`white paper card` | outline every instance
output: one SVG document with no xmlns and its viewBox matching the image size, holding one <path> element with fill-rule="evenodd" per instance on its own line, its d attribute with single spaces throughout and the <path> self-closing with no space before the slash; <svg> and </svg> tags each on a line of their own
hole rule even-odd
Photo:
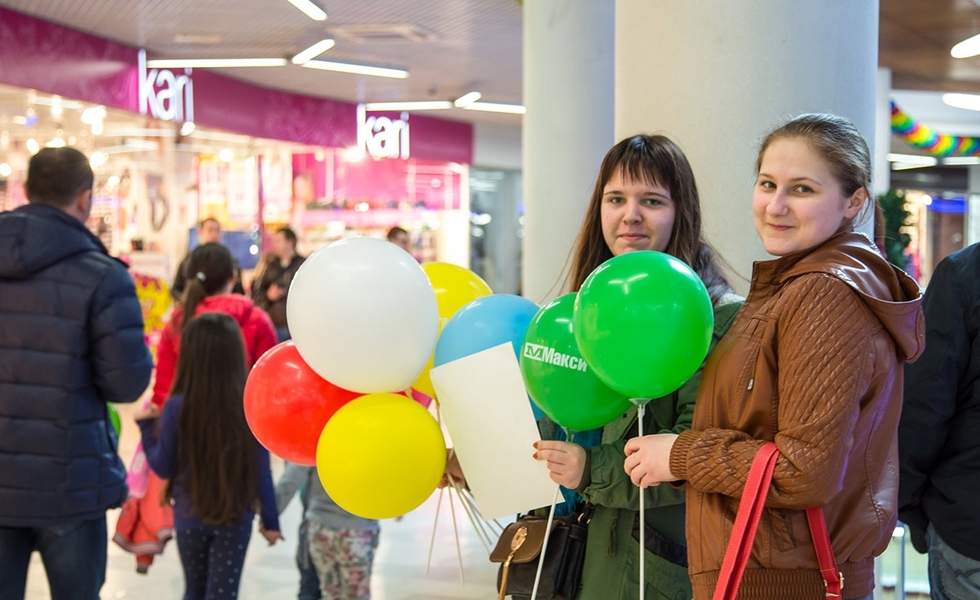
<svg viewBox="0 0 980 600">
<path fill-rule="evenodd" d="M 518 362 L 511 344 L 506 343 L 431 369 L 431 377 L 441 408 L 444 421 L 453 441 L 460 465 L 483 517 L 488 520 L 551 505 L 556 487 L 544 462 L 533 459 L 533 443 L 540 439 Z"/>
</svg>

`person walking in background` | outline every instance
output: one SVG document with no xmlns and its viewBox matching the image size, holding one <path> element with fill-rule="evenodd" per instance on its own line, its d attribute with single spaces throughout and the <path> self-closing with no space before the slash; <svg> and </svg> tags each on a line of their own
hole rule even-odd
<svg viewBox="0 0 980 600">
<path fill-rule="evenodd" d="M 766 442 L 775 442 L 780 452 L 754 544 L 741 582 L 740 597 L 780 600 L 824 599 L 826 593 L 804 509 L 821 508 L 843 581 L 843 599 L 872 598 L 875 559 L 889 544 L 897 518 L 898 458 L 897 429 L 902 406 L 902 363 L 918 358 L 924 344 L 920 289 L 913 279 L 886 261 L 869 237 L 854 231 L 855 220 L 876 213 L 871 188 L 871 155 L 855 125 L 836 115 L 806 114 L 793 119 L 771 132 L 763 141 L 756 164 L 757 179 L 751 199 L 755 225 L 766 251 L 778 259 L 755 263 L 749 296 L 728 332 L 707 360 L 689 431 L 632 438 L 626 445 L 623 467 L 635 484 L 645 487 L 671 481 L 684 482 L 691 579 L 695 600 L 710 599 L 718 580 L 736 511 L 753 459 Z"/>
<path fill-rule="evenodd" d="M 210 243 L 221 243 L 222 237 L 222 229 L 219 221 L 211 216 L 200 221 L 197 233 L 198 245 Z M 188 264 L 190 257 L 189 252 L 179 265 L 175 274 L 171 288 L 171 296 L 178 302 L 182 301 L 185 288 L 186 288 Z M 236 263 L 234 267 L 235 283 L 230 293 L 245 294 L 241 279 L 241 269 Z"/>
<path fill-rule="evenodd" d="M 211 312 L 220 312 L 230 315 L 239 325 L 244 341 L 246 365 L 249 369 L 260 356 L 277 344 L 275 330 L 269 317 L 264 311 L 257 309 L 251 300 L 241 295 L 230 293 L 234 283 L 234 263 L 228 248 L 216 243 L 209 243 L 196 247 L 188 258 L 188 270 L 193 276 L 189 278 L 182 305 L 175 308 L 163 331 L 157 353 L 158 363 L 152 398 L 154 404 L 160 408 L 169 395 L 180 350 L 181 332 L 195 315 Z"/>
<path fill-rule="evenodd" d="M 224 313 L 206 313 L 190 320 L 183 329 L 180 354 L 172 394 L 161 412 L 153 402 L 136 414 L 148 463 L 159 477 L 171 479 L 166 491 L 166 498 L 173 501 L 176 541 L 185 577 L 185 600 L 220 600 L 237 598 L 242 568 L 254 518 L 255 506 L 260 509 L 263 536 L 271 546 L 283 538 L 280 533 L 268 453 L 253 437 L 244 416 L 243 397 L 247 371 L 241 332 L 236 321 Z"/>
<path fill-rule="evenodd" d="M 127 497 L 126 470 L 117 453 L 118 440 L 106 404 L 136 401 L 149 384 L 153 363 L 144 339 L 142 315 L 133 281 L 123 263 L 109 256 L 105 246 L 84 227 L 92 206 L 93 173 L 87 158 L 75 148 L 44 148 L 30 159 L 25 189 L 29 204 L 0 215 L 0 600 L 23 600 L 29 561 L 34 550 L 40 552 L 53 600 L 96 600 L 105 579 L 107 546 L 106 509 L 120 506 Z"/>
<path fill-rule="evenodd" d="M 310 505 L 312 481 L 318 478 L 315 468 L 310 470 L 306 482 L 300 487 L 299 492 L 303 513 L 298 530 L 296 559 L 297 567 L 300 573 L 300 586 L 297 600 L 318 600 L 322 597 L 319 577 L 310 555 L 308 537 L 309 522 L 307 516 L 307 511 Z M 278 496 L 279 484 L 277 484 L 277 506 L 281 500 Z M 283 512 L 280 507 L 279 512 Z M 284 503 L 288 503 L 287 499 Z"/>
<path fill-rule="evenodd" d="M 693 172 L 682 150 L 668 138 L 658 135 L 637 135 L 618 142 L 604 158 L 576 245 L 573 267 L 569 277 L 570 291 L 578 291 L 589 274 L 608 259 L 633 251 L 654 250 L 671 254 L 691 266 L 707 287 L 716 314 L 712 345 L 723 335 L 741 305 L 719 266 L 715 253 L 702 236 L 700 201 Z M 564 435 L 547 417 L 539 421 L 543 441 L 537 443 L 535 458 L 547 462 L 553 480 L 595 505 L 588 536 L 579 600 L 636 599 L 638 584 L 639 489 L 632 485 L 621 467 L 625 440 L 638 432 L 637 408 L 632 407 L 620 418 L 601 429 L 575 434 L 574 443 L 563 441 Z M 646 550 L 646 599 L 689 598 L 691 593 L 685 544 L 683 491 L 666 486 L 645 490 Z M 700 370 L 678 391 L 649 403 L 643 430 L 677 433 L 689 427 L 700 376 Z M 567 514 L 573 508 L 566 505 L 558 514 Z"/>
<path fill-rule="evenodd" d="M 934 600 L 961 598 L 980 598 L 980 440 L 977 433 L 980 428 L 980 351 L 977 347 L 980 331 L 980 244 L 974 244 L 943 259 L 934 272 L 924 295 L 925 331 L 926 347 L 921 359 L 905 367 L 905 395 L 899 430 L 900 479 L 899 494 L 899 517 L 908 525 L 913 546 L 920 552 L 928 552 L 931 596 Z"/>
<path fill-rule="evenodd" d="M 289 463 L 276 486 L 276 502 L 280 512 L 286 507 L 296 491 L 304 485 L 308 485 L 309 505 L 302 518 L 308 523 L 308 550 L 320 582 L 323 597 L 332 600 L 370 600 L 370 577 L 379 535 L 378 521 L 355 516 L 342 509 L 329 497 L 316 473 L 315 468 Z"/>
<path fill-rule="evenodd" d="M 408 231 L 401 227 L 397 226 L 394 226 L 388 230 L 386 237 L 388 241 L 400 247 L 406 251 L 411 253 L 410 246 L 410 237 Z"/>
<path fill-rule="evenodd" d="M 269 314 L 275 327 L 279 343 L 291 339 L 289 332 L 286 313 L 287 298 L 289 286 L 296 273 L 306 259 L 296 253 L 297 236 L 293 230 L 284 226 L 274 234 L 273 241 L 273 257 L 267 261 L 261 274 L 252 285 L 252 297 L 256 304 Z"/>
</svg>

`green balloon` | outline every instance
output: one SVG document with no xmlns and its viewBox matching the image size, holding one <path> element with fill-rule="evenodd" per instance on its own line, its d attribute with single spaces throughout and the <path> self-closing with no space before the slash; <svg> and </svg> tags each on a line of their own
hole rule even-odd
<svg viewBox="0 0 980 600">
<path fill-rule="evenodd" d="M 662 397 L 676 390 L 694 374 L 705 359 L 713 331 L 713 307 L 705 286 L 695 272 L 682 261 L 668 254 L 652 251 L 637 251 L 614 257 L 595 269 L 584 282 L 576 298 L 573 316 L 573 329 L 578 346 L 589 365 L 606 385 L 632 399 L 650 399 Z"/>
<path fill-rule="evenodd" d="M 532 320 L 526 332 L 520 358 L 520 364 L 526 386 L 533 401 L 554 422 L 573 431 L 583 431 L 604 426 L 628 410 L 630 403 L 628 398 L 610 388 L 598 379 L 581 355 L 572 330 L 572 320 L 575 294 L 567 294 L 556 299 L 539 310 Z"/>
<path fill-rule="evenodd" d="M 111 422 L 118 438 L 121 433 L 121 419 L 119 414 L 116 408 L 111 404 L 106 404 Z"/>
</svg>

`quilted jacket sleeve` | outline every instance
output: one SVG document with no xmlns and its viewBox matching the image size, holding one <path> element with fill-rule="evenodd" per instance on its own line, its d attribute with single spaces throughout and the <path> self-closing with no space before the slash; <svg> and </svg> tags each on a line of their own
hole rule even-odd
<svg viewBox="0 0 980 600">
<path fill-rule="evenodd" d="M 773 508 L 801 509 L 822 506 L 842 488 L 847 452 L 852 444 L 862 396 L 869 387 L 875 359 L 873 337 L 878 323 L 871 320 L 859 297 L 843 282 L 831 276 L 814 275 L 801 277 L 787 285 L 786 301 L 778 305 L 779 333 L 775 357 L 770 357 L 778 367 L 777 385 L 778 403 L 776 418 L 779 428 L 774 440 L 781 451 L 765 506 Z M 740 497 L 752 460 L 763 443 L 738 430 L 707 429 L 702 431 L 689 430 L 680 435 L 671 453 L 671 471 L 699 491 Z"/>
<path fill-rule="evenodd" d="M 152 358 L 145 342 L 142 312 L 136 295 L 134 283 L 128 273 L 123 268 L 114 268 L 106 271 L 93 297 L 90 342 L 93 384 L 105 402 L 126 403 L 136 401 L 148 386 L 153 368 Z"/>
</svg>

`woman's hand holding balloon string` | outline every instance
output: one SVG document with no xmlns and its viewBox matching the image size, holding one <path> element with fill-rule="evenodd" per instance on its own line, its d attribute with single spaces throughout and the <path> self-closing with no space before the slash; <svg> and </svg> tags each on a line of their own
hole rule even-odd
<svg viewBox="0 0 980 600">
<path fill-rule="evenodd" d="M 535 443 L 534 446 L 537 451 L 534 455 L 534 459 L 547 461 L 547 465 L 552 480 L 568 489 L 573 490 L 577 488 L 582 480 L 586 463 L 586 450 L 577 444 L 561 441 L 551 441 L 543 440 Z"/>
<path fill-rule="evenodd" d="M 451 477 L 458 484 L 463 487 L 467 487 L 466 479 L 453 448 L 447 448 L 447 459 L 444 473 L 439 483 L 438 488 L 444 488 L 452 485 Z"/>
<path fill-rule="evenodd" d="M 671 449 L 678 436 L 674 434 L 656 434 L 630 439 L 625 446 L 625 456 L 624 469 L 634 484 L 643 488 L 658 485 L 662 482 L 673 481 L 677 479 L 671 472 L 669 466 Z"/>
</svg>

